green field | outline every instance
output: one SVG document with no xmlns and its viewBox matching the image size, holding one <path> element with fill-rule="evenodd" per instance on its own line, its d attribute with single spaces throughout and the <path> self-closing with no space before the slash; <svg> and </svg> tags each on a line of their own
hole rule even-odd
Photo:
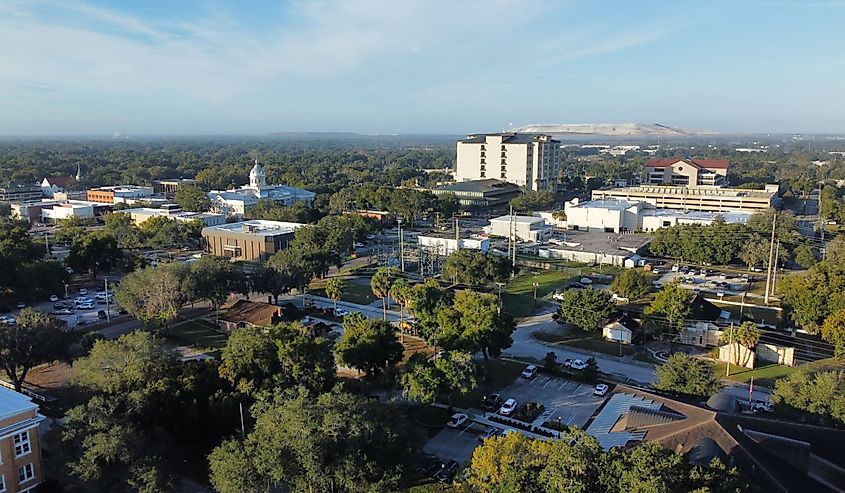
<svg viewBox="0 0 845 493">
<path fill-rule="evenodd" d="M 537 292 L 538 304 L 541 303 L 540 299 L 566 287 L 577 275 L 571 272 L 557 271 L 542 271 L 544 272 L 522 274 L 509 281 L 502 295 L 503 308 L 517 318 L 528 316 L 534 311 L 533 286 L 534 281 L 538 283 Z"/>
<path fill-rule="evenodd" d="M 204 322 L 196 321 L 190 321 L 170 327 L 164 337 L 178 345 L 182 345 L 205 352 L 213 353 L 218 352 L 226 345 L 227 339 L 227 334 L 219 331 Z"/>
<path fill-rule="evenodd" d="M 379 300 L 373 294 L 369 285 L 354 284 L 347 282 L 344 287 L 341 299 L 343 301 L 365 305 L 369 305 L 374 301 Z M 313 283 L 307 292 L 313 295 L 325 297 L 324 282 L 319 283 Z"/>
<path fill-rule="evenodd" d="M 714 365 L 714 370 L 717 377 L 740 383 L 748 383 L 753 376 L 755 385 L 767 387 L 773 387 L 776 380 L 786 377 L 799 370 L 797 368 L 774 364 L 769 364 L 752 369 L 743 368 L 736 365 L 731 365 L 731 375 L 726 377 L 726 363 L 719 362 Z"/>
</svg>

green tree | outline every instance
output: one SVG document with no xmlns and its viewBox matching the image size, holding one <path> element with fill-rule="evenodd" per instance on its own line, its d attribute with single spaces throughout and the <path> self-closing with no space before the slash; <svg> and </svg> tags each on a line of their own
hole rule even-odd
<svg viewBox="0 0 845 493">
<path fill-rule="evenodd" d="M 832 264 L 839 265 L 845 265 L 845 235 L 839 235 L 825 245 L 825 259 Z"/>
<path fill-rule="evenodd" d="M 53 294 L 58 294 L 63 292 L 64 284 L 69 282 L 69 276 L 63 265 L 53 259 L 46 261 L 38 261 L 19 266 L 19 276 L 16 282 L 15 292 L 22 298 L 33 300 L 42 300 Z"/>
<path fill-rule="evenodd" d="M 674 333 L 682 330 L 686 319 L 691 312 L 692 294 L 680 286 L 676 281 L 666 286 L 656 294 L 654 300 L 643 311 L 644 328 L 651 333 L 660 333 L 665 332 Z"/>
<path fill-rule="evenodd" d="M 0 218 L 0 288 L 14 288 L 18 286 L 20 270 L 22 266 L 41 259 L 44 251 L 36 246 L 29 234 L 26 223 L 5 218 Z"/>
<path fill-rule="evenodd" d="M 614 311 L 614 307 L 611 301 L 611 294 L 605 291 L 588 288 L 586 289 L 569 289 L 564 291 L 560 306 L 559 314 L 562 319 L 586 332 L 597 330 L 601 322 L 607 319 Z"/>
<path fill-rule="evenodd" d="M 409 454 L 394 416 L 395 411 L 344 392 L 338 386 L 332 392 L 313 397 L 304 389 L 296 389 L 278 394 L 274 400 L 257 404 L 250 411 L 255 418 L 254 428 L 243 441 L 229 440 L 217 447 L 209 457 L 211 484 L 222 493 L 239 493 L 245 491 L 269 491 L 285 485 L 292 493 L 305 493 L 329 491 L 355 493 L 398 490 L 401 467 Z"/>
<path fill-rule="evenodd" d="M 768 265 L 770 242 L 758 235 L 752 235 L 743 245 L 742 249 L 739 254 L 739 258 L 746 264 L 749 270 L 757 264 Z"/>
<path fill-rule="evenodd" d="M 452 351 L 442 357 L 431 360 L 421 357 L 416 357 L 410 368 L 402 377 L 402 383 L 405 393 L 409 398 L 431 403 L 435 402 L 438 397 L 446 397 L 451 411 L 454 394 L 465 395 L 475 388 L 477 383 L 475 373 L 475 368 L 471 354 L 457 351 Z"/>
<path fill-rule="evenodd" d="M 123 252 L 119 247 L 116 238 L 104 230 L 99 230 L 88 233 L 72 242 L 70 251 L 65 262 L 79 272 L 87 270 L 91 272 L 93 278 L 96 278 L 98 271 L 110 271 L 122 263 L 123 257 Z"/>
<path fill-rule="evenodd" d="M 800 371 L 792 374 L 788 377 L 776 381 L 771 401 L 775 404 L 781 404 L 815 415 L 820 418 L 834 420 L 841 424 L 845 422 L 845 372 L 839 371 L 827 371 L 815 373 Z"/>
<path fill-rule="evenodd" d="M 462 249 L 454 252 L 447 257 L 442 269 L 441 278 L 458 283 L 473 285 L 487 285 L 497 281 L 503 281 L 508 278 L 511 270 L 506 259 L 502 257 L 484 253 L 474 250 Z"/>
<path fill-rule="evenodd" d="M 584 370 L 584 380 L 588 383 L 593 383 L 597 380 L 599 371 L 597 360 L 593 357 L 589 357 L 586 361 L 586 367 Z"/>
<path fill-rule="evenodd" d="M 133 249 L 141 247 L 144 240 L 142 232 L 134 223 L 130 215 L 125 213 L 118 212 L 114 212 L 104 215 L 104 230 L 117 239 L 118 246 L 123 249 Z"/>
<path fill-rule="evenodd" d="M 69 335 L 64 330 L 59 320 L 41 311 L 31 308 L 23 308 L 19 314 L 15 325 L 4 327 L 0 332 L 0 363 L 9 379 L 17 392 L 21 392 L 23 384 L 29 371 L 36 365 L 63 359 L 69 356 L 68 350 L 70 342 Z"/>
<path fill-rule="evenodd" d="M 841 309 L 845 309 L 845 264 L 838 264 L 825 260 L 814 265 L 805 273 L 788 275 L 779 282 L 779 289 L 781 296 L 781 302 L 788 317 L 800 327 L 812 333 L 817 333 L 825 319 L 832 313 Z"/>
<path fill-rule="evenodd" d="M 275 304 L 278 304 L 279 296 L 290 291 L 294 286 L 288 284 L 289 280 L 284 277 L 281 272 L 271 267 L 267 263 L 256 265 L 249 278 L 251 284 L 252 290 L 261 293 L 265 293 L 273 296 Z"/>
<path fill-rule="evenodd" d="M 189 268 L 183 264 L 172 263 L 137 270 L 125 276 L 115 290 L 115 298 L 119 306 L 125 309 L 128 313 L 142 321 L 145 325 L 158 329 L 164 329 L 176 318 L 179 310 L 189 298 L 190 290 Z"/>
<path fill-rule="evenodd" d="M 375 376 L 385 369 L 401 360 L 403 353 L 403 347 L 396 338 L 395 329 L 389 322 L 370 319 L 356 314 L 351 314 L 344 319 L 344 334 L 336 344 L 335 351 L 340 362 L 348 366 L 365 372 L 370 376 Z"/>
<path fill-rule="evenodd" d="M 276 376 L 281 374 L 281 364 L 278 357 L 278 351 L 273 338 L 269 331 L 258 327 L 246 327 L 232 332 L 229 336 L 220 356 L 219 374 L 222 378 L 230 382 L 239 392 L 249 395 L 256 395 L 260 390 L 276 387 Z"/>
<path fill-rule="evenodd" d="M 708 397 L 719 391 L 721 384 L 715 376 L 712 363 L 683 353 L 673 353 L 665 363 L 657 367 L 656 372 L 657 382 L 653 385 L 656 389 L 675 393 L 700 397 Z"/>
<path fill-rule="evenodd" d="M 208 255 L 190 264 L 189 283 L 190 297 L 195 300 L 207 300 L 211 305 L 213 310 L 217 310 L 226 300 L 231 292 L 244 292 L 246 280 L 243 272 L 227 259 Z"/>
<path fill-rule="evenodd" d="M 817 261 L 812 247 L 805 244 L 803 244 L 796 247 L 793 253 L 794 253 L 795 261 L 804 268 L 808 268 L 813 266 Z"/>
<path fill-rule="evenodd" d="M 395 269 L 391 268 L 383 267 L 378 269 L 371 279 L 370 285 L 372 291 L 375 296 L 382 299 L 383 311 L 383 320 L 387 321 L 386 310 L 386 300 L 390 293 L 390 288 L 393 281 L 392 279 L 395 274 Z"/>
<path fill-rule="evenodd" d="M 755 347 L 759 341 L 761 336 L 761 332 L 754 322 L 747 321 L 738 326 L 733 326 L 724 330 L 720 336 L 720 342 L 723 344 L 729 344 L 733 342 L 738 343 L 750 349 Z"/>
<path fill-rule="evenodd" d="M 835 345 L 835 355 L 838 357 L 845 356 L 845 309 L 840 309 L 827 317 L 821 328 L 821 335 L 824 340 Z"/>
<path fill-rule="evenodd" d="M 455 294 L 452 306 L 459 323 L 458 328 L 459 332 L 454 336 L 450 336 L 449 332 L 445 330 L 444 339 L 450 340 L 449 347 L 460 349 L 473 353 L 481 350 L 489 373 L 491 368 L 489 358 L 499 356 L 503 350 L 512 346 L 512 334 L 515 329 L 515 323 L 512 316 L 506 312 L 500 311 L 494 295 L 478 293 L 470 290 L 463 290 Z"/>
<path fill-rule="evenodd" d="M 209 210 L 211 204 L 206 192 L 196 185 L 182 185 L 177 188 L 174 199 L 179 206 L 185 211 L 198 212 L 205 212 Z"/>
<path fill-rule="evenodd" d="M 615 278 L 611 284 L 611 291 L 622 297 L 628 298 L 634 300 L 641 298 L 651 290 L 651 284 L 653 276 L 640 269 L 625 269 L 622 273 Z"/>
<path fill-rule="evenodd" d="M 333 277 L 326 280 L 325 290 L 326 296 L 333 301 L 334 308 L 335 312 L 337 309 L 337 301 L 342 298 L 345 283 L 342 277 Z"/>
<path fill-rule="evenodd" d="M 555 196 L 551 192 L 543 191 L 530 191 L 522 194 L 512 199 L 510 203 L 515 212 L 530 212 L 547 210 L 553 207 L 555 203 Z"/>
</svg>

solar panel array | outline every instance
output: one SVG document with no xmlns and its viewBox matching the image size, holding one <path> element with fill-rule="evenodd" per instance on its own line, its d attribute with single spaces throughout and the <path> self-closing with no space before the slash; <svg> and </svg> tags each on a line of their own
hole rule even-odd
<svg viewBox="0 0 845 493">
<path fill-rule="evenodd" d="M 631 406 L 636 406 L 656 411 L 661 408 L 661 404 L 634 394 L 620 393 L 615 393 L 586 430 L 589 435 L 595 437 L 604 450 L 619 446 L 624 446 L 630 441 L 642 440 L 645 436 L 645 432 L 632 432 L 628 431 L 610 432 L 621 417 L 630 411 Z"/>
</svg>

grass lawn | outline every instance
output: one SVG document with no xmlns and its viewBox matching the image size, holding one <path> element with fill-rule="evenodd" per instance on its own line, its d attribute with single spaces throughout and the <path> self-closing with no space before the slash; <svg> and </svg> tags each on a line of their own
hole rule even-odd
<svg viewBox="0 0 845 493">
<path fill-rule="evenodd" d="M 227 335 L 200 321 L 189 321 L 170 328 L 164 337 L 179 345 L 184 345 L 196 349 L 205 349 L 205 352 L 215 352 L 220 350 L 226 345 Z"/>
<path fill-rule="evenodd" d="M 722 362 L 718 362 L 714 365 L 714 369 L 716 376 L 721 378 L 736 382 L 748 383 L 753 376 L 755 385 L 769 387 L 773 387 L 775 380 L 786 377 L 800 369 L 797 368 L 774 364 L 768 364 L 752 369 L 743 368 L 736 365 L 731 365 L 731 376 L 725 376 L 726 372 L 726 363 Z"/>
<path fill-rule="evenodd" d="M 543 302 L 539 299 L 564 288 L 577 276 L 571 272 L 551 271 L 543 271 L 543 272 L 523 274 L 512 279 L 506 286 L 502 296 L 503 308 L 517 318 L 528 316 L 534 311 L 533 286 L 534 281 L 538 283 L 537 291 L 538 305 Z"/>
<path fill-rule="evenodd" d="M 781 320 L 781 312 L 779 311 L 765 308 L 722 304 L 714 301 L 714 305 L 718 306 L 721 309 L 730 312 L 733 318 L 740 319 L 740 309 L 744 317 L 750 314 L 753 318 L 755 322 L 762 322 L 771 325 L 777 326 Z M 745 301 L 749 301 L 748 297 Z"/>
<path fill-rule="evenodd" d="M 379 300 L 373 294 L 369 285 L 358 285 L 347 282 L 344 287 L 341 299 L 343 301 L 365 305 L 368 305 L 374 301 Z M 325 283 L 323 282 L 317 284 L 312 284 L 308 291 L 309 294 L 325 297 L 325 291 L 323 287 Z"/>
<path fill-rule="evenodd" d="M 614 356 L 620 356 L 620 344 L 591 337 L 586 338 L 574 339 L 563 341 L 562 344 L 575 347 L 586 350 Z M 638 352 L 638 348 L 626 344 L 621 346 L 623 356 L 628 356 Z"/>
</svg>

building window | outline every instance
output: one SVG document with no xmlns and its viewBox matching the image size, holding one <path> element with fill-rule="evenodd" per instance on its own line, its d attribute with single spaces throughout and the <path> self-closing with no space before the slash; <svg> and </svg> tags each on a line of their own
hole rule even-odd
<svg viewBox="0 0 845 493">
<path fill-rule="evenodd" d="M 29 437 L 28 431 L 23 432 L 13 436 L 14 445 L 15 449 L 15 456 L 18 457 L 31 453 L 31 445 Z"/>
<path fill-rule="evenodd" d="M 6 490 L 5 476 L 4 475 L 0 475 L 0 493 L 5 492 Z"/>
<path fill-rule="evenodd" d="M 34 478 L 34 468 L 32 463 L 30 463 L 18 468 L 18 473 L 19 485 Z"/>
</svg>

